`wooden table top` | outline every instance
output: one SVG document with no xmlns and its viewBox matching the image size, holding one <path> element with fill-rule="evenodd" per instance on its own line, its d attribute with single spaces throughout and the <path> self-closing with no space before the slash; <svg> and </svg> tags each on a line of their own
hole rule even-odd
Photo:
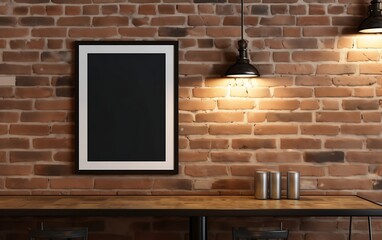
<svg viewBox="0 0 382 240">
<path fill-rule="evenodd" d="M 382 216 L 382 206 L 357 196 L 303 196 L 298 200 L 289 200 L 285 199 L 277 200 L 258 200 L 251 196 L 0 196 L 0 216 L 228 216 L 346 216 Z"/>
</svg>

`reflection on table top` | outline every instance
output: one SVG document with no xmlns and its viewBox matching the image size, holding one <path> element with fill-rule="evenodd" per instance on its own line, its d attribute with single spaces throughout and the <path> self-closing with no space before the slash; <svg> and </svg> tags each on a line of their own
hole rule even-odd
<svg viewBox="0 0 382 240">
<path fill-rule="evenodd" d="M 382 206 L 363 198 L 356 196 L 303 196 L 298 200 L 289 200 L 285 199 L 277 200 L 258 200 L 251 196 L 0 196 L 0 216 L 382 216 Z"/>
</svg>

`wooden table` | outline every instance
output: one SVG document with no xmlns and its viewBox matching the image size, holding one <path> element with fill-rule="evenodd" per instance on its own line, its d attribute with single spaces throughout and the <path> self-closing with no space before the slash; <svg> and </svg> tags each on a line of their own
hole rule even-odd
<svg viewBox="0 0 382 240">
<path fill-rule="evenodd" d="M 357 216 L 364 216 L 369 218 L 369 234 L 371 240 L 371 229 L 370 216 L 382 216 L 382 206 L 378 204 L 357 196 L 302 196 L 300 200 L 257 200 L 252 196 L 0 196 L 0 216 L 7 217 L 17 217 L 33 216 L 37 217 L 50 216 L 60 217 L 69 216 L 178 216 L 190 218 L 190 240 L 207 240 L 207 217 L 213 217 L 222 216 L 226 217 L 247 216 L 302 216 L 346 216 L 350 217 Z M 351 237 L 351 226 L 349 232 Z"/>
</svg>

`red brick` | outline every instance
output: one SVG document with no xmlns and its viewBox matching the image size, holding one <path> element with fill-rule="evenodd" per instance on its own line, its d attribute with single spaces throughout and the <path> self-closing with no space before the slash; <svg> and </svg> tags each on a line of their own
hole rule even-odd
<svg viewBox="0 0 382 240">
<path fill-rule="evenodd" d="M 202 166 L 204 167 L 198 166 L 186 166 L 185 169 L 185 174 L 192 177 L 208 177 L 223 176 L 227 176 L 228 174 L 227 168 L 226 166 L 216 165 L 209 165 L 207 166 Z"/>
<path fill-rule="evenodd" d="M 57 21 L 57 26 L 90 26 L 91 21 L 90 17 L 78 16 L 74 17 L 60 17 Z"/>
<path fill-rule="evenodd" d="M 312 114 L 308 112 L 302 112 L 282 113 L 271 113 L 271 112 L 266 114 L 266 118 L 268 121 L 269 122 L 311 122 L 312 120 Z"/>
<path fill-rule="evenodd" d="M 365 75 L 361 76 L 355 76 L 357 77 L 351 76 L 337 76 L 333 77 L 333 84 L 339 86 L 368 86 L 372 85 L 376 83 L 376 79 L 373 77 L 369 77 Z"/>
<path fill-rule="evenodd" d="M 99 189 L 117 189 L 115 188 L 122 189 L 151 189 L 152 183 L 153 185 L 153 180 L 151 179 L 108 179 L 96 178 L 94 181 L 94 188 Z"/>
<path fill-rule="evenodd" d="M 117 29 L 109 27 L 110 28 L 73 28 L 69 29 L 68 36 L 74 38 L 106 38 L 116 36 L 118 35 Z"/>
<path fill-rule="evenodd" d="M 272 149 L 276 148 L 276 141 L 273 139 L 261 139 L 255 138 L 257 139 L 251 138 L 244 138 L 240 139 L 233 139 L 232 142 L 232 148 L 235 149 L 260 149 L 264 148 L 268 149 Z"/>
<path fill-rule="evenodd" d="M 330 100 L 322 100 L 322 109 L 325 110 L 339 110 L 339 101 L 337 100 L 332 100 L 328 99 Z"/>
<path fill-rule="evenodd" d="M 283 149 L 320 149 L 321 147 L 321 141 L 320 139 L 302 138 L 292 138 L 286 139 L 288 138 L 284 138 L 280 139 L 280 148 Z"/>
<path fill-rule="evenodd" d="M 298 127 L 295 125 L 273 125 L 275 124 L 270 125 L 260 124 L 256 124 L 254 127 L 254 134 L 257 135 L 276 135 L 281 134 L 279 135 L 286 134 L 297 134 L 298 132 Z"/>
<path fill-rule="evenodd" d="M 201 74 L 208 74 L 210 70 L 210 66 L 209 66 L 205 64 L 180 64 L 179 69 L 180 74 L 188 75 Z"/>
<path fill-rule="evenodd" d="M 151 20 L 150 25 L 153 26 L 183 26 L 186 21 L 186 18 L 182 16 L 166 16 L 164 17 L 153 17 Z"/>
<path fill-rule="evenodd" d="M 372 182 L 370 179 L 366 179 L 362 178 L 363 179 L 318 179 L 318 187 L 319 189 L 332 190 L 342 190 L 349 189 L 349 190 L 353 189 L 357 189 L 368 190 L 372 189 Z"/>
<path fill-rule="evenodd" d="M 9 130 L 8 131 L 8 126 L 6 125 L 0 125 L 0 135 L 3 135 L 8 134 Z"/>
<path fill-rule="evenodd" d="M 156 33 L 156 29 L 154 28 L 119 28 L 117 32 L 123 36 L 134 37 L 154 37 Z"/>
<path fill-rule="evenodd" d="M 301 134 L 310 135 L 324 135 L 335 136 L 339 134 L 340 130 L 341 129 L 337 126 L 327 125 L 316 124 L 314 125 L 303 125 L 299 128 L 301 128 Z"/>
<path fill-rule="evenodd" d="M 320 108 L 320 104 L 318 100 L 302 100 L 300 103 L 300 109 L 303 110 L 316 110 Z"/>
<path fill-rule="evenodd" d="M 318 97 L 348 97 L 352 95 L 352 90 L 351 88 L 347 88 L 329 87 L 318 87 L 320 88 L 315 88 L 315 96 Z"/>
<path fill-rule="evenodd" d="M 72 148 L 74 144 L 74 140 L 70 138 L 36 138 L 32 140 L 33 144 L 33 147 L 36 149 L 68 149 Z"/>
<path fill-rule="evenodd" d="M 65 7 L 65 15 L 81 15 L 82 11 L 81 8 L 82 10 L 81 6 L 67 5 Z M 91 2 L 87 0 L 84 0 L 83 4 L 84 3 L 88 4 Z M 61 0 L 62 1 L 66 1 L 66 4 L 68 0 Z M 76 2 L 76 4 L 80 4 L 80 2 Z M 59 1 L 59 0 L 55 0 L 58 1 Z"/>
<path fill-rule="evenodd" d="M 356 97 L 369 98 L 374 97 L 375 93 L 375 88 L 355 88 L 354 91 L 354 96 Z"/>
<path fill-rule="evenodd" d="M 53 154 L 53 159 L 54 161 L 65 162 L 72 162 L 74 157 L 74 152 L 69 150 L 68 151 L 61 149 L 56 149 L 59 151 L 55 151 L 54 156 Z"/>
<path fill-rule="evenodd" d="M 235 151 L 237 152 L 212 152 L 211 155 L 211 161 L 214 162 L 249 162 L 252 156 L 252 154 L 251 153 L 243 152 L 239 152 Z"/>
<path fill-rule="evenodd" d="M 36 100 L 35 104 L 35 108 L 39 110 L 70 110 L 74 109 L 74 101 L 72 100 Z"/>
<path fill-rule="evenodd" d="M 350 151 L 349 153 L 348 151 L 346 158 L 348 162 L 357 163 L 367 164 L 365 163 L 373 164 L 381 164 L 382 162 L 382 157 L 381 152 L 374 151 L 370 152 L 370 151 L 365 152 L 359 151 Z"/>
<path fill-rule="evenodd" d="M 4 52 L 3 53 L 3 60 L 6 62 L 31 62 L 38 61 L 39 59 L 39 53 L 34 51 L 32 52 L 10 52 L 6 51 Z"/>
<path fill-rule="evenodd" d="M 301 165 L 291 164 L 289 165 L 280 165 L 280 171 L 283 172 L 292 171 L 296 171 L 300 172 L 300 175 L 303 176 L 311 176 L 320 177 L 325 176 L 325 172 L 326 168 L 325 166 L 307 166 Z"/>
<path fill-rule="evenodd" d="M 348 64 L 319 64 L 317 67 L 317 74 L 331 74 L 335 75 L 348 74 L 355 74 L 357 69 L 356 65 Z"/>
<path fill-rule="evenodd" d="M 193 150 L 194 151 L 180 151 L 179 156 L 180 161 L 189 162 L 206 162 L 208 158 L 208 152 L 197 151 Z"/>
<path fill-rule="evenodd" d="M 32 110 L 32 101 L 30 100 L 0 100 L 0 109 L 5 109 L 22 110 Z"/>
<path fill-rule="evenodd" d="M 251 112 L 247 113 L 247 118 L 248 122 L 264 122 L 266 119 L 266 115 L 267 117 L 266 113 L 254 112 Z"/>
<path fill-rule="evenodd" d="M 218 100 L 218 108 L 221 109 L 233 110 L 238 109 L 253 109 L 255 105 L 255 104 L 254 100 L 244 99 L 220 99 L 222 100 Z"/>
<path fill-rule="evenodd" d="M 27 28 L 14 28 L 0 27 L 0 38 L 18 38 L 27 37 L 29 33 L 29 29 Z"/>
<path fill-rule="evenodd" d="M 271 96 L 269 88 L 265 88 L 255 87 L 256 88 L 251 88 L 247 90 L 248 92 L 248 97 L 257 98 L 264 98 L 269 97 Z M 232 93 L 232 88 L 231 90 L 231 95 Z"/>
<path fill-rule="evenodd" d="M 377 138 L 368 138 L 366 141 L 366 147 L 369 149 L 378 149 L 382 148 L 382 140 Z"/>
<path fill-rule="evenodd" d="M 69 64 L 35 64 L 31 67 L 33 67 L 33 72 L 38 74 L 55 75 L 70 74 L 71 71 L 70 66 Z"/>
<path fill-rule="evenodd" d="M 312 97 L 313 95 L 313 90 L 310 88 L 275 88 L 274 91 L 274 97 L 289 98 L 303 98 Z"/>
<path fill-rule="evenodd" d="M 111 4 L 109 5 L 102 5 L 101 8 L 101 13 L 105 15 L 116 14 L 118 11 L 118 6 L 114 4 L 115 5 L 111 5 Z"/>
<path fill-rule="evenodd" d="M 228 140 L 226 139 L 216 139 L 208 138 L 205 138 L 201 139 L 190 139 L 190 148 L 193 149 L 227 149 L 228 147 Z"/>
<path fill-rule="evenodd" d="M 268 163 L 301 163 L 302 161 L 302 156 L 300 152 L 294 151 L 290 151 L 284 152 L 286 151 L 278 152 L 264 151 L 260 151 L 256 153 L 256 160 L 257 162 Z"/>
<path fill-rule="evenodd" d="M 332 166 L 328 166 L 328 171 L 329 175 L 334 176 L 344 177 L 360 175 L 367 175 L 368 173 L 368 169 L 367 165 L 330 165 Z"/>
<path fill-rule="evenodd" d="M 65 112 L 22 112 L 21 115 L 21 119 L 20 117 L 21 122 L 62 122 L 66 120 L 66 116 L 67 116 Z"/>
<path fill-rule="evenodd" d="M 312 26 L 308 26 L 310 27 L 304 27 L 303 30 L 303 36 L 310 37 L 321 37 L 325 36 L 332 37 L 337 36 L 339 33 L 339 29 L 336 27 L 324 27 L 322 26 L 318 27 Z"/>
<path fill-rule="evenodd" d="M 250 181 L 251 180 L 237 179 L 222 179 L 220 180 L 215 180 L 213 183 L 211 188 L 214 189 L 235 189 L 233 190 L 242 189 L 250 189 L 251 184 Z"/>
<path fill-rule="evenodd" d="M 51 88 L 31 88 L 25 87 L 27 88 L 17 88 L 15 92 L 16 97 L 23 98 L 44 98 L 51 97 L 53 94 L 53 89 Z"/>
<path fill-rule="evenodd" d="M 188 139 L 179 137 L 178 144 L 178 148 L 180 149 L 184 149 L 188 148 Z"/>
<path fill-rule="evenodd" d="M 30 147 L 29 140 L 26 138 L 0 138 L 0 149 L 27 149 Z"/>
<path fill-rule="evenodd" d="M 301 86 L 328 86 L 332 85 L 332 80 L 330 77 L 326 76 L 297 76 L 296 79 L 296 85 Z"/>
<path fill-rule="evenodd" d="M 297 100 L 260 100 L 259 103 L 259 109 L 264 110 L 295 110 L 299 108 L 300 104 L 301 103 Z"/>
<path fill-rule="evenodd" d="M 222 56 L 220 51 L 187 51 L 185 54 L 185 59 L 189 61 L 203 61 L 216 62 L 221 61 Z"/>
<path fill-rule="evenodd" d="M 34 37 L 48 37 L 61 38 L 59 37 L 65 38 L 67 35 L 67 29 L 65 28 L 59 28 L 55 27 L 57 28 L 33 28 L 31 31 L 31 35 Z"/>
<path fill-rule="evenodd" d="M 10 123 L 17 122 L 19 118 L 19 113 L 15 112 L 0 112 L 0 123 Z"/>
<path fill-rule="evenodd" d="M 31 68 L 29 65 L 13 64 L 3 63 L 1 64 L 0 65 L 0 74 L 9 75 L 27 75 L 31 74 Z"/>
<path fill-rule="evenodd" d="M 192 180 L 190 179 L 155 179 L 154 182 L 153 187 L 154 189 L 181 190 L 191 190 L 192 188 Z"/>
<path fill-rule="evenodd" d="M 325 26 L 330 25 L 330 17 L 328 16 L 300 16 L 298 17 L 297 18 L 297 26 Z"/>
<path fill-rule="evenodd" d="M 236 124 L 232 125 L 210 125 L 209 128 L 209 134 L 214 135 L 234 135 L 247 134 L 251 134 L 252 132 L 252 126 L 248 125 L 239 125 Z"/>
<path fill-rule="evenodd" d="M 327 51 L 296 51 L 292 53 L 292 60 L 299 62 L 308 62 L 312 61 L 315 62 L 332 61 L 339 62 L 340 58 L 340 54 L 339 52 Z"/>
<path fill-rule="evenodd" d="M 60 179 L 50 179 L 49 184 L 51 189 L 89 189 L 93 187 L 93 179 L 91 178 L 68 177 L 67 177 Z"/>
<path fill-rule="evenodd" d="M 44 178 L 6 178 L 6 183 L 5 181 L 6 187 L 6 188 L 11 189 L 44 189 L 48 187 L 48 179 Z"/>
<path fill-rule="evenodd" d="M 50 127 L 46 125 L 34 125 L 16 124 L 12 124 L 10 127 L 10 134 L 19 135 L 25 135 L 38 136 L 42 136 L 49 135 L 50 131 Z"/>
<path fill-rule="evenodd" d="M 269 17 L 262 17 L 260 21 L 260 25 L 264 25 L 268 26 L 271 25 L 281 26 L 288 25 L 295 25 L 296 21 L 296 19 L 294 16 L 280 15 L 275 15 L 277 16 Z"/>
<path fill-rule="evenodd" d="M 208 126 L 206 125 L 197 126 L 193 125 L 180 125 L 179 128 L 179 134 L 182 135 L 204 135 L 208 133 Z"/>
<path fill-rule="evenodd" d="M 195 117 L 197 122 L 243 122 L 244 118 L 244 113 L 240 112 L 213 112 L 209 113 L 197 113 Z"/>
<path fill-rule="evenodd" d="M 52 165 L 48 164 L 36 164 L 34 167 L 34 174 L 40 176 L 67 176 L 73 174 L 73 167 L 70 165 L 60 165 L 56 164 Z"/>
<path fill-rule="evenodd" d="M 186 100 L 179 100 L 179 110 L 193 111 L 204 110 L 213 110 L 216 106 L 216 101 L 214 100 L 209 100 L 199 99 L 201 100 L 193 99 L 188 99 Z"/>
<path fill-rule="evenodd" d="M 370 122 L 380 122 L 382 118 L 381 114 L 378 112 L 363 112 L 362 115 L 362 120 L 367 123 Z"/>
<path fill-rule="evenodd" d="M 56 134 L 73 134 L 73 133 L 75 130 L 74 125 L 72 124 L 56 124 L 51 127 L 51 133 Z"/>
<path fill-rule="evenodd" d="M 316 121 L 319 122 L 336 122 L 353 123 L 357 123 L 361 122 L 361 114 L 358 112 L 320 112 L 316 113 Z"/>
<path fill-rule="evenodd" d="M 366 64 L 360 64 L 359 69 L 360 67 L 360 74 L 380 74 L 382 72 L 382 68 L 381 68 L 380 64 L 374 63 L 368 63 Z"/>
<path fill-rule="evenodd" d="M 10 161 L 11 163 L 18 162 L 30 162 L 47 161 L 51 161 L 51 155 L 52 155 L 50 151 L 11 151 L 10 154 Z"/>
<path fill-rule="evenodd" d="M 363 141 L 360 139 L 341 138 L 335 138 L 333 139 L 327 139 L 325 142 L 324 146 L 325 148 L 336 149 L 362 149 L 363 145 Z"/>
<path fill-rule="evenodd" d="M 310 64 L 276 64 L 276 67 L 275 72 L 279 74 L 284 74 L 303 75 L 312 74 L 314 73 L 314 69 L 312 65 Z"/>
<path fill-rule="evenodd" d="M 32 174 L 32 166 L 28 165 L 0 165 L 0 174 L 3 176 L 19 176 L 28 175 Z"/>
<path fill-rule="evenodd" d="M 379 61 L 380 57 L 380 56 L 379 52 L 375 51 L 368 51 L 362 50 L 364 51 L 349 51 L 347 57 L 347 61 L 351 62 L 356 61 Z"/>
<path fill-rule="evenodd" d="M 375 110 L 379 109 L 379 101 L 377 100 L 343 100 L 343 101 L 342 105 L 344 110 Z"/>
<path fill-rule="evenodd" d="M 178 119 L 180 123 L 190 123 L 194 121 L 194 118 L 192 114 L 188 113 L 180 113 L 179 115 L 179 119 Z"/>
</svg>

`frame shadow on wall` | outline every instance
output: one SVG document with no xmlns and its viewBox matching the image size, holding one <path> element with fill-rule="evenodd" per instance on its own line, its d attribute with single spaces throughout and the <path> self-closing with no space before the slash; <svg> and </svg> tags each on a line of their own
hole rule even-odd
<svg viewBox="0 0 382 240">
<path fill-rule="evenodd" d="M 77 81 L 77 118 L 76 141 L 77 173 L 108 173 L 159 174 L 178 174 L 178 41 L 75 41 Z"/>
</svg>

